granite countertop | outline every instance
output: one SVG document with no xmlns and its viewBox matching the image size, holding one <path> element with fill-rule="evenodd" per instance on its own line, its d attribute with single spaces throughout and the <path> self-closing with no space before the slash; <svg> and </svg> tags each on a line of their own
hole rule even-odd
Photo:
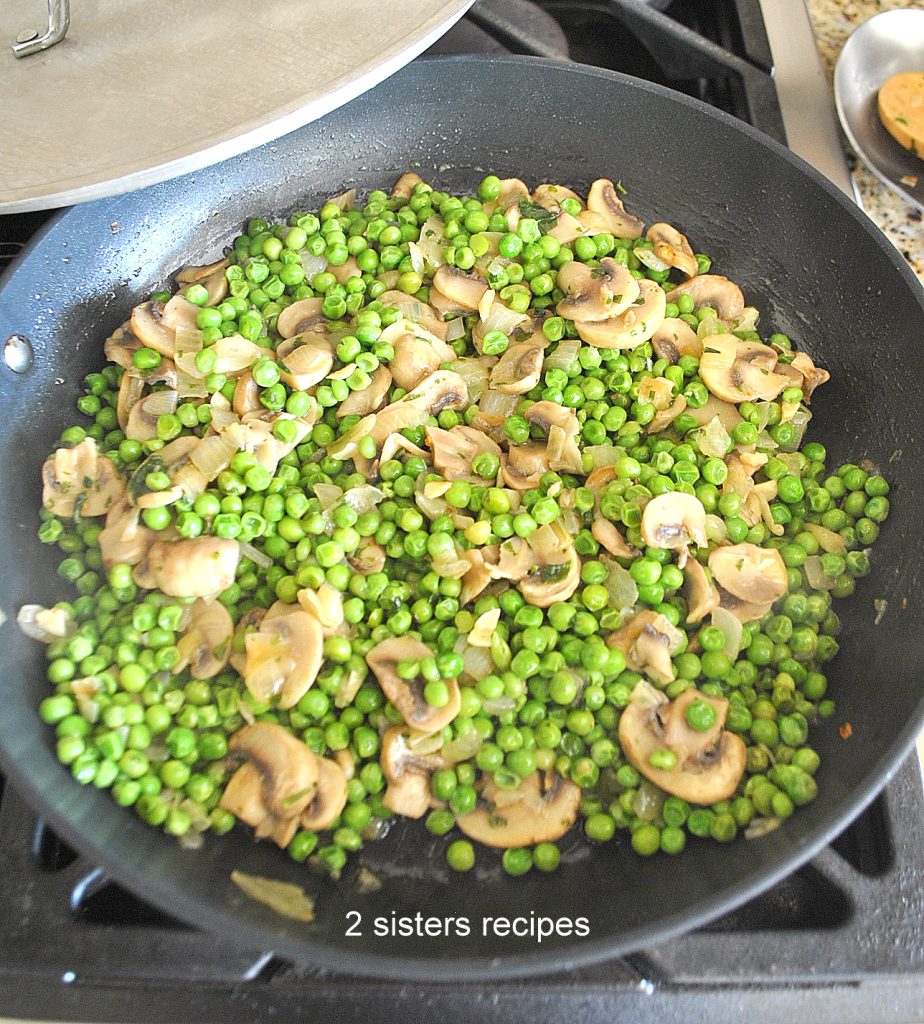
<svg viewBox="0 0 924 1024">
<path fill-rule="evenodd" d="M 883 184 L 862 165 L 843 136 L 844 145 L 865 210 L 900 250 L 924 284 L 924 216 Z M 924 8 L 922 0 L 807 0 L 815 34 L 824 67 L 830 82 L 835 63 L 848 36 L 862 23 L 878 13 L 899 8 Z"/>
</svg>

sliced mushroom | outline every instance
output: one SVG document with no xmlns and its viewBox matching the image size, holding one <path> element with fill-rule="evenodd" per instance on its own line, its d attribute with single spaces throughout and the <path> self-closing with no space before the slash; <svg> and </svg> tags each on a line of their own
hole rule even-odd
<svg viewBox="0 0 924 1024">
<path fill-rule="evenodd" d="M 125 489 L 125 484 L 113 463 L 106 457 L 99 454 L 96 442 L 92 437 L 88 437 L 72 448 L 58 448 L 45 462 L 42 469 L 43 487 L 42 505 L 54 515 L 70 518 L 103 515 L 120 499 Z"/>
<path fill-rule="evenodd" d="M 609 227 L 607 219 L 599 213 L 588 210 L 582 210 L 576 217 L 564 211 L 559 211 L 555 225 L 547 234 L 563 244 L 568 244 L 580 237 L 586 237 L 609 232 Z"/>
<path fill-rule="evenodd" d="M 257 630 L 245 636 L 246 659 L 244 681 L 251 694 L 259 701 L 266 703 L 278 696 L 280 709 L 286 710 L 294 706 L 314 683 L 323 662 L 323 632 L 319 621 L 310 613 L 300 610 L 292 610 L 285 614 L 264 617 Z"/>
<path fill-rule="evenodd" d="M 141 340 L 131 332 L 131 321 L 126 321 L 115 330 L 106 340 L 104 344 L 104 353 L 107 359 L 127 370 L 137 369 L 134 365 L 133 356 L 142 346 Z"/>
<path fill-rule="evenodd" d="M 286 307 L 279 313 L 276 325 L 276 330 L 283 339 L 288 339 L 305 332 L 312 326 L 325 321 L 322 310 L 323 299 L 315 297 L 297 301 Z"/>
<path fill-rule="evenodd" d="M 432 656 L 433 651 L 420 641 L 408 636 L 390 638 L 377 644 L 366 654 L 366 663 L 375 675 L 384 693 L 402 716 L 407 725 L 418 732 L 429 733 L 437 732 L 452 721 L 458 714 L 461 704 L 457 679 L 447 681 L 450 699 L 444 707 L 437 708 L 429 705 L 424 697 L 425 679 L 419 674 L 411 679 L 404 679 L 397 673 L 398 664 L 403 661 L 419 663 L 421 659 Z"/>
<path fill-rule="evenodd" d="M 720 606 L 728 611 L 742 623 L 760 620 L 772 610 L 773 602 L 758 603 L 740 600 L 721 588 L 717 588 L 720 596 Z"/>
<path fill-rule="evenodd" d="M 681 232 L 668 223 L 659 222 L 650 226 L 646 234 L 646 238 L 653 243 L 655 255 L 666 264 L 681 271 L 690 279 L 698 274 L 698 265 L 692 249 L 688 240 Z"/>
<path fill-rule="evenodd" d="M 584 472 L 581 453 L 576 442 L 580 432 L 580 424 L 574 410 L 550 401 L 540 401 L 532 404 L 525 412 L 525 418 L 530 425 L 539 427 L 547 436 L 546 451 L 549 469 L 580 474 Z"/>
<path fill-rule="evenodd" d="M 500 192 L 497 199 L 485 203 L 485 212 L 492 213 L 497 210 L 503 212 L 508 210 L 508 208 L 517 206 L 521 199 L 529 199 L 529 190 L 523 181 L 517 178 L 501 179 L 500 186 Z"/>
<path fill-rule="evenodd" d="M 522 394 L 533 389 L 539 382 L 542 372 L 544 357 L 544 347 L 530 341 L 510 345 L 489 373 L 490 387 L 505 394 Z"/>
<path fill-rule="evenodd" d="M 228 610 L 218 601 L 206 602 L 200 599 L 190 607 L 190 617 L 182 636 L 177 643 L 180 659 L 171 671 L 177 673 L 188 667 L 193 678 L 202 680 L 211 678 L 218 674 L 227 663 L 230 655 L 234 624 Z"/>
<path fill-rule="evenodd" d="M 666 305 L 665 293 L 661 287 L 645 277 L 638 282 L 640 291 L 639 297 L 626 311 L 615 317 L 601 322 L 575 321 L 575 326 L 582 340 L 599 348 L 618 349 L 632 349 L 650 339 L 663 322 Z"/>
<path fill-rule="evenodd" d="M 253 379 L 252 374 L 248 372 L 237 379 L 232 399 L 232 410 L 240 417 L 252 412 L 260 411 L 263 407 L 260 398 L 260 388 Z"/>
<path fill-rule="evenodd" d="M 226 298 L 229 290 L 229 286 L 225 271 L 229 265 L 228 259 L 223 259 L 208 265 L 202 266 L 187 266 L 177 273 L 176 278 L 178 284 L 185 287 L 195 283 L 200 283 L 206 288 L 208 295 L 206 306 L 216 306 Z"/>
<path fill-rule="evenodd" d="M 542 475 L 549 471 L 547 447 L 539 442 L 529 442 L 521 445 L 511 445 L 509 452 L 502 457 L 501 473 L 505 484 L 514 490 L 523 491 L 538 487 Z"/>
<path fill-rule="evenodd" d="M 428 332 L 445 341 L 448 329 L 448 325 L 432 305 L 422 302 L 415 296 L 396 290 L 389 290 L 380 295 L 378 301 L 385 307 L 390 307 L 398 310 L 403 318 L 421 326 Z"/>
<path fill-rule="evenodd" d="M 608 229 L 615 237 L 625 239 L 638 239 L 644 230 L 644 222 L 626 211 L 614 185 L 610 179 L 598 179 L 592 183 L 586 204 L 589 210 L 600 215 L 605 219 Z"/>
<path fill-rule="evenodd" d="M 448 430 L 432 426 L 427 428 L 427 442 L 432 452 L 434 466 L 446 480 L 462 480 L 483 485 L 485 480 L 472 470 L 472 462 L 480 453 L 489 453 L 501 457 L 501 449 L 495 442 L 481 431 L 473 427 L 462 425 L 458 425 Z"/>
<path fill-rule="evenodd" d="M 685 592 L 688 608 L 686 623 L 693 624 L 700 621 L 713 611 L 720 604 L 720 596 L 717 589 L 713 584 L 706 570 L 696 558 L 688 558 L 683 568 Z"/>
<path fill-rule="evenodd" d="M 134 504 L 140 508 L 164 507 L 183 497 L 193 499 L 205 490 L 208 481 L 192 461 L 192 455 L 204 441 L 192 435 L 181 435 L 147 458 L 136 468 L 128 482 L 128 492 Z M 170 481 L 170 486 L 162 490 L 150 490 L 146 482 L 148 475 L 155 471 L 166 473 Z M 234 452 L 228 451 L 226 466 Z"/>
<path fill-rule="evenodd" d="M 415 186 L 422 183 L 421 177 L 414 172 L 406 172 L 400 176 L 393 187 L 391 194 L 394 198 L 408 199 L 414 194 Z"/>
<path fill-rule="evenodd" d="M 339 817 L 347 803 L 347 777 L 342 767 L 335 761 L 321 757 L 317 759 L 318 771 L 318 779 L 314 794 L 307 806 L 301 814 L 299 821 L 302 828 L 312 831 L 320 831 L 331 827 Z"/>
<path fill-rule="evenodd" d="M 317 619 L 322 629 L 322 633 L 326 637 L 339 632 L 344 623 L 343 600 L 342 593 L 325 581 L 317 589 L 303 588 L 297 592 L 297 599 L 300 606 L 307 612 Z"/>
<path fill-rule="evenodd" d="M 667 302 L 676 303 L 681 296 L 688 295 L 693 299 L 695 308 L 706 306 L 714 309 L 721 320 L 732 320 L 742 313 L 745 304 L 743 294 L 739 286 L 721 275 L 703 274 L 695 277 L 677 286 L 667 294 Z"/>
<path fill-rule="evenodd" d="M 599 266 L 592 268 L 579 261 L 573 260 L 563 265 L 559 271 L 557 281 L 559 288 L 567 294 L 555 306 L 559 315 L 577 321 L 603 321 L 619 315 L 629 308 L 639 297 L 639 284 L 625 265 L 607 257 L 600 261 Z"/>
<path fill-rule="evenodd" d="M 599 515 L 594 520 L 591 530 L 593 537 L 611 554 L 618 558 L 634 558 L 639 554 L 638 550 L 627 542 L 618 529 L 612 522 Z"/>
<path fill-rule="evenodd" d="M 704 342 L 704 349 L 699 368 L 700 377 L 711 393 L 724 401 L 738 403 L 760 399 L 773 400 L 791 383 L 786 376 L 773 372 L 777 363 L 777 354 L 772 348 L 753 341 L 742 341 L 730 334 L 710 335 Z"/>
<path fill-rule="evenodd" d="M 354 391 L 337 407 L 336 418 L 340 419 L 350 415 L 365 416 L 377 410 L 386 397 L 392 384 L 392 374 L 383 363 L 373 372 L 369 386 L 360 391 Z"/>
<path fill-rule="evenodd" d="M 455 358 L 455 354 L 448 344 L 436 338 L 428 339 L 416 336 L 410 333 L 402 333 L 393 341 L 394 355 L 389 364 L 389 369 L 396 385 L 407 390 L 413 389 L 418 383 L 438 369 L 443 363 L 450 362 Z"/>
<path fill-rule="evenodd" d="M 648 699 L 657 699 L 646 691 L 644 702 L 636 698 L 639 683 L 629 704 L 622 713 L 618 728 L 619 740 L 627 759 L 648 779 L 661 789 L 693 804 L 708 805 L 732 797 L 744 773 L 746 762 L 746 747 L 741 737 L 723 729 L 729 702 L 724 698 L 703 694 L 693 688 L 686 690 L 671 702 L 655 691 L 661 702 L 652 707 Z M 710 729 L 700 732 L 690 728 L 685 719 L 686 709 L 695 701 L 704 701 L 716 710 L 716 721 Z M 658 750 L 670 750 L 678 761 L 673 769 L 654 768 L 650 758 Z"/>
<path fill-rule="evenodd" d="M 354 570 L 364 576 L 383 571 L 385 564 L 386 558 L 385 549 L 372 538 L 364 538 L 359 547 L 354 553 L 347 555 L 347 561 Z"/>
<path fill-rule="evenodd" d="M 772 602 L 784 596 L 788 588 L 788 576 L 785 564 L 778 550 L 747 543 L 718 547 L 709 556 L 708 564 L 715 580 L 722 588 L 740 600 L 757 604 Z"/>
<path fill-rule="evenodd" d="M 606 641 L 607 646 L 618 648 L 623 654 L 630 669 L 649 675 L 653 679 L 666 684 L 672 682 L 676 675 L 671 657 L 682 645 L 685 636 L 664 616 L 649 609 L 639 613 L 628 623 L 610 635 Z"/>
<path fill-rule="evenodd" d="M 433 284 L 440 294 L 460 308 L 469 312 L 477 310 L 482 299 L 488 288 L 487 282 L 480 278 L 445 264 L 434 273 Z"/>
<path fill-rule="evenodd" d="M 687 407 L 686 397 L 680 393 L 675 395 L 673 382 L 664 377 L 645 376 L 639 386 L 639 398 L 654 405 L 656 413 L 647 428 L 649 434 L 657 433 L 667 428 Z"/>
<path fill-rule="evenodd" d="M 162 355 L 172 358 L 175 350 L 175 330 L 165 323 L 163 317 L 164 304 L 160 302 L 153 302 L 149 301 L 133 308 L 131 316 L 131 331 L 145 346 L 153 349 Z"/>
<path fill-rule="evenodd" d="M 561 201 L 566 198 L 578 202 L 583 210 L 585 205 L 580 196 L 572 190 L 560 184 L 543 183 L 537 186 L 533 191 L 531 198 L 533 202 L 547 210 L 557 213 L 561 208 Z"/>
<path fill-rule="evenodd" d="M 805 401 L 809 402 L 815 389 L 830 379 L 830 373 L 826 370 L 816 366 L 806 352 L 798 352 L 789 365 L 793 369 L 797 370 L 803 378 L 801 386 Z"/>
<path fill-rule="evenodd" d="M 494 848 L 514 848 L 555 841 L 565 835 L 576 821 L 581 797 L 580 788 L 553 771 L 543 772 L 536 771 L 525 777 L 515 790 L 503 790 L 490 781 L 483 786 L 480 796 L 480 806 L 468 814 L 457 816 L 456 823 L 462 832 L 470 838 Z"/>
<path fill-rule="evenodd" d="M 653 349 L 658 357 L 667 359 L 671 364 L 676 364 L 682 356 L 687 355 L 700 359 L 703 352 L 703 344 L 693 329 L 683 319 L 670 317 L 664 319 L 659 327 L 654 333 L 651 339 Z"/>
<path fill-rule="evenodd" d="M 166 541 L 154 541 L 147 553 L 146 559 L 135 568 L 133 578 L 138 586 L 148 589 L 158 589 L 169 596 L 175 597 L 212 598 L 233 584 L 240 555 L 240 545 L 234 540 L 208 536 Z"/>
<path fill-rule="evenodd" d="M 466 382 L 459 374 L 449 370 L 438 370 L 425 378 L 398 402 L 416 406 L 423 409 L 430 415 L 435 417 L 441 412 L 448 409 L 463 409 L 468 403 L 468 392 Z"/>
<path fill-rule="evenodd" d="M 574 594 L 580 582 L 581 561 L 574 547 L 573 539 L 559 521 L 541 527 L 527 538 L 527 544 L 532 555 L 533 565 L 530 572 L 518 582 L 518 589 L 526 602 L 535 606 L 544 608 L 558 601 L 566 601 Z"/>
<path fill-rule="evenodd" d="M 412 818 L 420 818 L 429 809 L 438 804 L 430 789 L 430 777 L 433 772 L 446 766 L 447 762 L 437 753 L 419 753 L 413 745 L 420 741 L 422 735 L 402 726 L 394 726 L 386 731 L 382 739 L 380 762 L 384 776 L 388 784 L 382 803 L 393 813 Z"/>
<path fill-rule="evenodd" d="M 705 508 L 695 496 L 681 492 L 671 491 L 652 498 L 645 507 L 642 517 L 641 530 L 645 543 L 652 547 L 676 550 L 685 550 L 691 542 L 703 548 L 707 543 L 705 528 L 706 518 Z"/>
<path fill-rule="evenodd" d="M 140 519 L 140 510 L 131 503 L 127 495 L 124 496 L 112 505 L 107 513 L 104 529 L 100 532 L 98 540 L 104 566 L 107 570 L 117 563 L 124 563 L 133 566 L 144 560 L 151 546 L 159 539 L 163 539 L 163 531 L 155 531 L 143 525 Z"/>
<path fill-rule="evenodd" d="M 330 373 L 334 359 L 333 345 L 324 335 L 314 332 L 297 335 L 281 343 L 277 351 L 281 380 L 290 387 L 296 390 L 305 391 L 319 383 Z"/>
</svg>

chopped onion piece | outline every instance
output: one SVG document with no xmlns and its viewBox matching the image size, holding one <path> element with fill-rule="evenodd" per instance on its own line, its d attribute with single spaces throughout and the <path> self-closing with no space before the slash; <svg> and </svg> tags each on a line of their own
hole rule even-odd
<svg viewBox="0 0 924 1024">
<path fill-rule="evenodd" d="M 652 709 L 659 707 L 665 703 L 666 699 L 665 695 L 645 679 L 641 679 L 633 689 L 630 698 L 631 702 L 638 705 L 643 708 Z"/>
<path fill-rule="evenodd" d="M 230 439 L 218 434 L 210 434 L 201 440 L 190 453 L 190 461 L 205 478 L 207 482 L 215 479 L 230 463 L 238 449 L 236 444 Z"/>
<path fill-rule="evenodd" d="M 418 244 L 412 241 L 408 243 L 408 251 L 411 264 L 413 271 L 422 276 L 425 274 L 425 258 L 423 253 Z"/>
<path fill-rule="evenodd" d="M 444 253 L 446 242 L 444 235 L 444 224 L 440 217 L 433 215 L 421 226 L 419 239 L 413 243 L 424 259 L 428 263 L 436 270 L 445 262 Z"/>
<path fill-rule="evenodd" d="M 593 469 L 615 464 L 621 456 L 621 450 L 615 446 L 608 444 L 587 446 L 583 450 L 584 454 L 589 454 L 593 460 L 592 465 Z"/>
<path fill-rule="evenodd" d="M 794 437 L 790 444 L 780 446 L 784 451 L 793 452 L 797 450 L 801 444 L 803 436 L 812 417 L 811 413 L 805 406 L 800 405 L 793 415 L 789 422 L 794 427 Z"/>
<path fill-rule="evenodd" d="M 468 637 L 469 645 L 482 648 L 488 648 L 493 634 L 497 627 L 500 617 L 500 607 L 485 612 L 476 619 Z"/>
<path fill-rule="evenodd" d="M 604 557 L 602 560 L 607 570 L 607 575 L 603 583 L 609 596 L 609 608 L 619 611 L 623 611 L 634 606 L 638 598 L 638 588 L 636 582 L 627 569 L 614 560 Z"/>
<path fill-rule="evenodd" d="M 828 576 L 824 571 L 822 565 L 821 556 L 813 555 L 807 558 L 804 564 L 804 569 L 806 577 L 811 588 L 818 590 L 829 591 L 833 589 L 836 584 L 836 579 Z"/>
<path fill-rule="evenodd" d="M 343 494 L 343 500 L 348 505 L 360 516 L 372 509 L 385 498 L 385 493 L 376 487 L 367 484 L 351 488 Z"/>
<path fill-rule="evenodd" d="M 499 330 L 508 336 L 521 324 L 530 319 L 527 315 L 514 311 L 495 298 L 487 316 L 482 316 L 484 334 L 493 330 Z"/>
<path fill-rule="evenodd" d="M 782 819 L 777 817 L 756 817 L 748 825 L 743 834 L 745 839 L 752 839 L 761 837 L 775 831 L 782 823 Z"/>
<path fill-rule="evenodd" d="M 355 202 L 357 192 L 355 188 L 351 188 L 340 194 L 329 199 L 327 203 L 337 206 L 343 211 L 347 211 L 351 210 Z"/>
<path fill-rule="evenodd" d="M 482 744 L 480 733 L 475 728 L 471 728 L 443 746 L 441 750 L 442 756 L 451 763 L 457 763 L 468 760 L 476 755 Z"/>
<path fill-rule="evenodd" d="M 658 257 L 652 249 L 642 248 L 635 248 L 633 251 L 638 260 L 649 269 L 660 272 L 670 269 L 670 265 Z"/>
<path fill-rule="evenodd" d="M 480 412 L 487 417 L 500 417 L 501 423 L 514 413 L 521 396 L 512 394 L 506 394 L 489 388 L 483 395 L 479 404 Z"/>
<path fill-rule="evenodd" d="M 633 810 L 640 819 L 647 821 L 653 821 L 659 816 L 667 794 L 645 778 L 641 783 L 633 801 Z"/>
<path fill-rule="evenodd" d="M 739 315 L 735 323 L 735 330 L 739 332 L 750 331 L 754 331 L 759 321 L 759 312 L 757 308 L 752 306 L 746 306 Z"/>
<path fill-rule="evenodd" d="M 487 390 L 490 369 L 478 358 L 467 357 L 455 361 L 450 365 L 451 369 L 462 377 L 467 386 L 469 399 L 472 403 L 478 402 Z"/>
<path fill-rule="evenodd" d="M 718 607 L 711 612 L 712 624 L 722 632 L 725 638 L 725 643 L 723 651 L 730 660 L 734 661 L 737 657 L 742 645 L 743 627 L 742 622 L 726 608 Z"/>
<path fill-rule="evenodd" d="M 317 274 L 325 271 L 328 265 L 328 261 L 324 255 L 316 255 L 306 252 L 301 257 L 301 263 L 305 276 L 308 281 Z"/>
<path fill-rule="evenodd" d="M 262 903 L 278 914 L 305 923 L 311 923 L 314 919 L 314 901 L 307 895 L 301 886 L 259 876 L 250 875 L 235 869 L 231 874 L 231 880 L 248 896 L 258 902 Z"/>
<path fill-rule="evenodd" d="M 487 321 L 489 317 L 495 301 L 495 293 L 494 289 L 488 288 L 481 297 L 478 307 L 479 316 L 482 321 Z"/>
<path fill-rule="evenodd" d="M 482 709 L 489 714 L 498 715 L 504 714 L 515 710 L 516 704 L 513 698 L 505 696 L 497 698 L 482 701 Z"/>
<path fill-rule="evenodd" d="M 705 518 L 705 530 L 708 540 L 712 543 L 720 543 L 727 538 L 727 527 L 725 521 L 719 516 L 712 514 L 707 514 Z"/>
<path fill-rule="evenodd" d="M 545 356 L 543 367 L 545 372 L 551 369 L 558 369 L 567 371 L 573 364 L 580 350 L 581 344 L 580 339 L 562 339 L 552 353 Z"/>
<path fill-rule="evenodd" d="M 340 501 L 343 494 L 342 490 L 338 485 L 323 483 L 318 483 L 314 485 L 314 493 L 321 503 L 322 510 L 326 512 Z"/>
<path fill-rule="evenodd" d="M 697 431 L 695 440 L 702 454 L 711 457 L 724 459 L 731 444 L 731 437 L 719 417 L 715 416 L 705 427 Z"/>
<path fill-rule="evenodd" d="M 446 339 L 448 343 L 465 337 L 466 331 L 464 318 L 457 317 L 447 322 Z"/>
<path fill-rule="evenodd" d="M 273 564 L 273 560 L 267 555 L 256 548 L 248 542 L 241 541 L 239 544 L 242 557 L 248 558 L 263 569 L 269 569 Z"/>
<path fill-rule="evenodd" d="M 805 523 L 804 529 L 815 536 L 818 541 L 819 545 L 825 552 L 843 555 L 846 553 L 846 543 L 844 539 L 841 535 L 818 524 L 812 523 Z"/>
<path fill-rule="evenodd" d="M 17 615 L 17 622 L 22 632 L 32 639 L 45 643 L 49 643 L 70 636 L 76 628 L 76 624 L 65 609 L 55 608 L 46 608 L 37 604 L 28 604 L 21 607 Z"/>
<path fill-rule="evenodd" d="M 352 704 L 354 699 L 362 684 L 366 674 L 361 669 L 353 669 L 342 678 L 334 697 L 334 703 L 337 708 L 344 708 Z"/>
</svg>

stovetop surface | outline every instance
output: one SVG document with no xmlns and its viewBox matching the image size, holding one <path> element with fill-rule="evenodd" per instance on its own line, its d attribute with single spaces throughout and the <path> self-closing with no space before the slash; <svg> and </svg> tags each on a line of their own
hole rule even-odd
<svg viewBox="0 0 924 1024">
<path fill-rule="evenodd" d="M 706 927 L 658 946 L 587 969 L 491 986 L 384 982 L 296 967 L 266 952 L 244 953 L 229 939 L 189 928 L 134 897 L 69 848 L 0 780 L 0 982 L 0 1016 L 105 1021 L 307 1019 L 402 1021 L 540 1021 L 690 1021 L 739 1018 L 775 1022 L 810 1005 L 812 1022 L 924 1021 L 924 793 L 917 761 L 912 757 L 868 810 L 827 849 L 767 892 Z M 481 0 L 429 53 L 510 52 L 581 61 L 625 72 L 670 86 L 726 110 L 786 142 L 772 75 L 772 60 L 757 0 L 540 0 Z M 0 218 L 0 271 L 49 215 L 41 213 Z"/>
</svg>

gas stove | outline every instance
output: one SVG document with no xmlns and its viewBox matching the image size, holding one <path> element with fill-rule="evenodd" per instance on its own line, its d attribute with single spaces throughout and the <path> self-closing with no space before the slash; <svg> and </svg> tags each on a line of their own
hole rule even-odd
<svg viewBox="0 0 924 1024">
<path fill-rule="evenodd" d="M 343 1020 L 504 1022 L 549 1020 L 662 1022 L 739 1018 L 768 1023 L 807 1009 L 812 1022 L 924 1021 L 924 795 L 917 759 L 911 758 L 858 820 L 809 863 L 756 899 L 698 931 L 592 968 L 489 986 L 378 981 L 298 967 L 267 952 L 248 954 L 226 939 L 187 927 L 131 895 L 67 845 L 0 779 L 0 1017 L 137 1022 L 182 1018 L 196 1021 Z M 422 59 L 449 53 L 516 53 L 599 65 L 667 85 L 744 119 L 806 157 L 845 189 L 850 187 L 836 135 L 823 107 L 825 94 L 802 0 L 481 0 Z M 50 214 L 0 216 L 0 271 Z"/>
</svg>

